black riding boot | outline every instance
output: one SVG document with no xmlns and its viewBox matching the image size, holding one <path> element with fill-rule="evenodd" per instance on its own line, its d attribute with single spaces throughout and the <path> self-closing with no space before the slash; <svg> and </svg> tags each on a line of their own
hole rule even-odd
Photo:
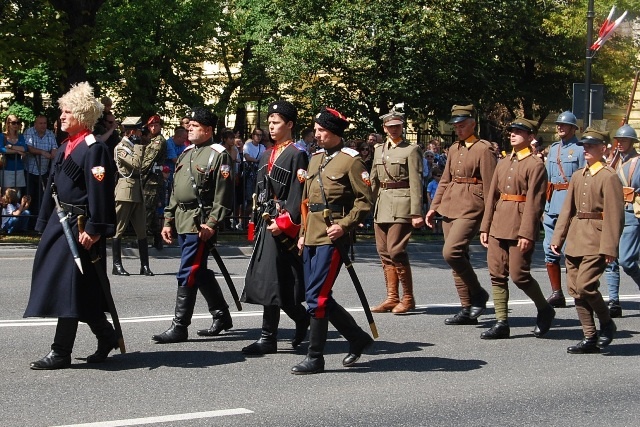
<svg viewBox="0 0 640 427">
<path fill-rule="evenodd" d="M 105 361 L 111 351 L 112 350 L 118 348 L 118 340 L 114 329 L 110 322 L 105 318 L 98 321 L 88 323 L 91 330 L 98 339 L 98 345 L 95 353 L 87 357 L 86 361 L 89 363 L 100 363 Z"/>
<path fill-rule="evenodd" d="M 153 233 L 153 246 L 156 250 L 160 251 L 163 250 L 164 244 L 163 240 L 160 233 Z"/>
<path fill-rule="evenodd" d="M 295 323 L 296 327 L 295 334 L 291 341 L 292 347 L 295 349 L 303 342 L 306 337 L 307 333 L 310 323 L 310 316 L 302 304 L 297 304 L 293 307 L 283 307 L 282 309 Z"/>
<path fill-rule="evenodd" d="M 159 335 L 155 335 L 151 338 L 158 343 L 162 344 L 167 343 L 174 343 L 186 341 L 188 338 L 188 326 L 190 325 L 194 309 L 197 293 L 197 288 L 191 287 L 178 287 L 175 310 L 175 316 L 170 327 L 165 331 Z"/>
<path fill-rule="evenodd" d="M 310 335 L 308 353 L 307 357 L 300 363 L 291 369 L 291 374 L 301 375 L 314 374 L 324 372 L 324 359 L 323 354 L 328 332 L 328 319 L 324 318 L 320 319 L 314 318 L 310 318 Z"/>
<path fill-rule="evenodd" d="M 277 306 L 265 306 L 263 312 L 263 324 L 260 338 L 255 342 L 248 346 L 242 349 L 242 353 L 248 355 L 257 355 L 272 354 L 277 352 L 277 334 L 280 315 L 280 308 Z"/>
<path fill-rule="evenodd" d="M 353 317 L 343 307 L 336 303 L 334 308 L 329 313 L 328 319 L 338 331 L 349 343 L 349 352 L 343 360 L 343 366 L 348 367 L 353 366 L 361 356 L 364 350 L 371 346 L 374 341 L 357 323 Z"/>
<path fill-rule="evenodd" d="M 141 267 L 140 268 L 140 274 L 147 276 L 154 276 L 154 273 L 150 270 L 149 263 L 148 246 L 148 242 L 146 238 L 144 239 L 138 240 L 138 246 L 140 258 Z"/>
<path fill-rule="evenodd" d="M 112 251 L 113 265 L 112 274 L 115 275 L 129 276 L 130 275 L 124 268 L 122 264 L 121 255 L 121 238 L 112 238 Z"/>
<path fill-rule="evenodd" d="M 207 279 L 206 283 L 200 284 L 199 288 L 201 293 L 207 302 L 209 311 L 214 319 L 209 329 L 202 329 L 197 331 L 198 336 L 217 336 L 224 330 L 230 330 L 233 326 L 232 318 L 220 287 L 216 279 L 213 271 L 207 269 Z"/>
<path fill-rule="evenodd" d="M 51 346 L 51 351 L 41 359 L 30 364 L 30 368 L 36 370 L 49 370 L 70 368 L 71 364 L 71 356 L 78 326 L 78 319 L 66 318 L 59 318 L 57 325 L 53 344 Z"/>
</svg>

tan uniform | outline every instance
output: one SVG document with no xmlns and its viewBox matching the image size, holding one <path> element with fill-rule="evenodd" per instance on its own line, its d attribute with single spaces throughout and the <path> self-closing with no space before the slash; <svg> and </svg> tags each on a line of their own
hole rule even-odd
<svg viewBox="0 0 640 427">
<path fill-rule="evenodd" d="M 576 306 L 585 337 L 595 337 L 596 330 L 592 315 L 594 311 L 602 323 L 608 323 L 610 319 L 608 308 L 599 291 L 599 279 L 606 266 L 605 255 L 618 257 L 618 246 L 624 223 L 624 203 L 621 183 L 615 171 L 599 162 L 593 166 L 578 170 L 572 176 L 566 198 L 556 225 L 551 244 L 561 248 L 566 240 L 565 252 L 569 294 L 575 298 Z"/>
<path fill-rule="evenodd" d="M 117 224 L 116 229 L 115 238 L 120 238 L 124 233 L 130 220 L 138 240 L 146 238 L 144 198 L 142 189 L 141 172 L 142 159 L 145 147 L 139 144 L 135 145 L 131 143 L 128 139 L 124 139 L 114 148 L 114 156 L 118 172 L 120 176 L 116 184 L 115 193 Z"/>
<path fill-rule="evenodd" d="M 536 242 L 540 231 L 540 219 L 544 210 L 547 180 L 546 170 L 542 160 L 532 154 L 529 147 L 511 155 L 498 163 L 491 184 L 489 192 L 485 195 L 485 211 L 480 231 L 489 234 L 487 260 L 492 283 L 496 315 L 497 320 L 507 321 L 508 282 L 510 276 L 516 285 L 535 301 L 539 311 L 548 306 L 538 284 L 531 274 L 530 269 L 534 247 L 523 254 L 517 244 L 520 237 Z"/>
<path fill-rule="evenodd" d="M 405 312 L 409 309 L 414 308 L 412 275 L 406 248 L 412 233 L 412 217 L 422 216 L 422 173 L 423 167 L 422 152 L 419 146 L 403 140 L 396 144 L 388 137 L 384 143 L 376 144 L 371 175 L 371 184 L 374 201 L 374 226 L 377 250 L 381 260 L 387 288 L 387 300 L 380 306 L 374 308 L 375 313 L 392 310 L 399 304 L 398 291 L 398 282 L 402 282 L 406 303 L 399 312 Z"/>
<path fill-rule="evenodd" d="M 467 141 L 457 141 L 450 147 L 446 165 L 430 208 L 443 216 L 443 229 L 445 240 L 443 251 L 443 257 L 452 268 L 454 280 L 462 306 L 467 307 L 472 304 L 469 296 L 483 291 L 469 260 L 469 242 L 478 233 L 485 207 L 484 198 L 489 189 L 496 164 L 496 158 L 489 142 L 471 136 Z"/>
</svg>

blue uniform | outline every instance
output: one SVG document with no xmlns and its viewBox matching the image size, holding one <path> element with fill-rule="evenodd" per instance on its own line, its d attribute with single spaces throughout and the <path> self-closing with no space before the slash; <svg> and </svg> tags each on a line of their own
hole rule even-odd
<svg viewBox="0 0 640 427">
<path fill-rule="evenodd" d="M 624 212 L 625 223 L 619 245 L 619 255 L 618 259 L 609 265 L 606 270 L 606 277 L 609 293 L 609 299 L 617 301 L 619 297 L 620 276 L 619 269 L 620 265 L 624 272 L 631 277 L 640 289 L 640 268 L 637 263 L 640 259 L 640 219 L 635 216 L 633 208 L 633 203 L 625 203 Z M 640 161 L 640 154 L 634 150 L 626 156 L 621 158 L 621 162 L 617 168 L 617 172 L 624 187 L 633 187 L 636 195 L 640 192 L 640 165 L 636 164 L 633 172 L 633 176 L 629 177 L 632 165 Z"/>
<path fill-rule="evenodd" d="M 582 146 L 577 145 L 578 140 L 575 136 L 567 141 L 558 141 L 552 144 L 548 152 L 546 167 L 549 184 L 565 184 L 569 182 L 574 172 L 586 165 L 584 155 L 584 151 Z M 559 263 L 561 257 L 551 252 L 550 245 L 555 226 L 567 193 L 567 189 L 557 189 L 552 192 L 550 200 L 547 201 L 545 205 L 543 225 L 545 233 L 543 244 L 546 263 Z"/>
</svg>

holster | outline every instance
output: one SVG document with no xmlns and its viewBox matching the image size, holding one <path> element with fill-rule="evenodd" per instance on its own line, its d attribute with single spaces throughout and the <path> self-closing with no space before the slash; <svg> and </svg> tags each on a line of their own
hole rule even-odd
<svg viewBox="0 0 640 427">
<path fill-rule="evenodd" d="M 553 191 L 553 184 L 550 182 L 547 183 L 546 194 L 546 200 L 548 203 L 551 199 Z"/>
</svg>

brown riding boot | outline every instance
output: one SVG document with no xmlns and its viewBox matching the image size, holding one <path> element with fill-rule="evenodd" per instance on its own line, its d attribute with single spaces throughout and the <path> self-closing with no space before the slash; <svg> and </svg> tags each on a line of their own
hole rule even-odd
<svg viewBox="0 0 640 427">
<path fill-rule="evenodd" d="M 561 268 L 559 264 L 553 263 L 546 263 L 546 266 L 552 290 L 552 294 L 547 298 L 547 302 L 554 308 L 566 308 L 566 300 L 562 290 L 561 281 Z"/>
<path fill-rule="evenodd" d="M 403 292 L 402 301 L 392 309 L 392 313 L 397 314 L 401 314 L 415 308 L 415 303 L 413 293 L 412 273 L 409 265 L 404 265 L 398 266 L 396 268 L 400 283 L 401 283 Z"/>
<path fill-rule="evenodd" d="M 398 287 L 398 275 L 394 265 L 383 264 L 383 269 L 387 291 L 387 298 L 379 305 L 370 309 L 374 313 L 382 313 L 389 312 L 399 304 Z"/>
</svg>

